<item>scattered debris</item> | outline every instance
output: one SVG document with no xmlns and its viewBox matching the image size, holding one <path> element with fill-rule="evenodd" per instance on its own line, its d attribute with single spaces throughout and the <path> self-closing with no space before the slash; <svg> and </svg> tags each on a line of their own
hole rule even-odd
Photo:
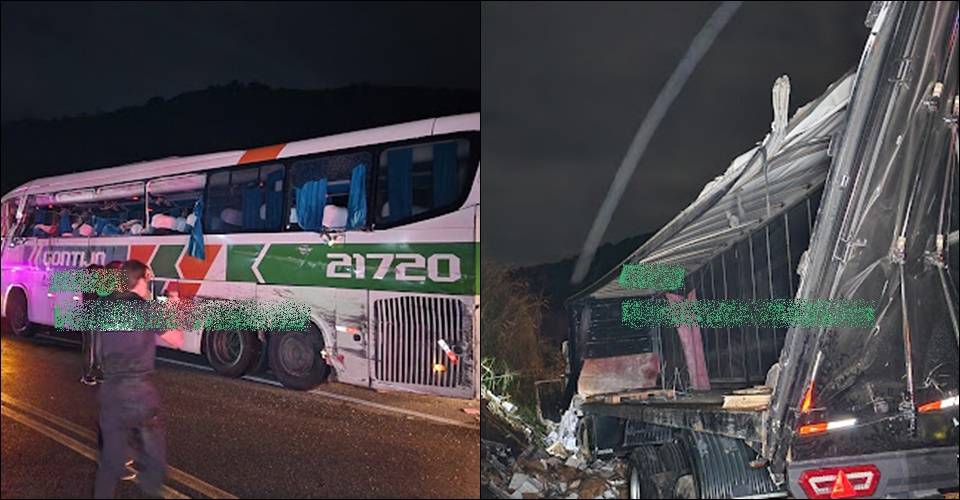
<svg viewBox="0 0 960 500">
<path fill-rule="evenodd" d="M 550 454 L 564 459 L 573 454 L 578 452 L 577 438 L 576 435 L 578 422 L 581 415 L 580 410 L 583 400 L 579 395 L 575 395 L 572 399 L 569 407 L 563 414 L 559 424 L 547 421 L 546 424 L 551 430 L 546 438 L 547 445 L 546 449 Z"/>
<path fill-rule="evenodd" d="M 535 434 L 535 429 L 529 425 L 518 415 L 517 406 L 512 403 L 505 398 L 497 395 L 485 388 L 481 387 L 481 395 L 486 404 L 486 408 L 493 414 L 502 420 L 515 430 L 523 433 L 527 440 L 532 442 Z"/>
<path fill-rule="evenodd" d="M 566 466 L 577 469 L 581 468 L 586 463 L 582 460 L 581 460 L 576 456 L 570 456 L 565 463 Z"/>
<path fill-rule="evenodd" d="M 580 410 L 583 399 L 576 395 L 559 422 L 541 421 L 548 431 L 545 435 L 521 418 L 514 404 L 482 387 L 482 426 L 495 427 L 523 436 L 525 442 L 514 446 L 514 454 L 507 445 L 481 438 L 481 487 L 485 495 L 506 499 L 543 498 L 627 498 L 627 464 L 619 459 L 589 462 L 579 455 L 576 434 L 578 421 L 582 414 Z M 499 440 L 503 437 L 489 436 Z"/>
<path fill-rule="evenodd" d="M 482 462 L 482 477 L 486 488 L 501 498 L 625 498 L 627 494 L 627 467 L 625 462 L 619 459 L 587 463 L 575 455 L 568 457 L 566 461 L 550 456 L 542 447 L 530 446 L 514 459 L 503 447 L 497 443 L 481 440 Z"/>
<path fill-rule="evenodd" d="M 670 400 L 676 398 L 676 393 L 673 389 L 665 390 L 658 389 L 656 390 L 649 390 L 625 392 L 610 394 L 601 394 L 588 397 L 588 403 L 593 401 L 602 402 L 606 404 L 619 404 L 626 401 L 642 401 L 650 399 L 663 399 Z"/>
<path fill-rule="evenodd" d="M 771 396 L 770 394 L 756 394 L 752 395 L 723 395 L 723 409 L 749 410 L 763 410 L 768 407 Z"/>
<path fill-rule="evenodd" d="M 772 393 L 772 388 L 765 385 L 759 385 L 751 388 L 741 389 L 735 390 L 731 392 L 735 395 L 757 395 L 768 394 Z"/>
</svg>

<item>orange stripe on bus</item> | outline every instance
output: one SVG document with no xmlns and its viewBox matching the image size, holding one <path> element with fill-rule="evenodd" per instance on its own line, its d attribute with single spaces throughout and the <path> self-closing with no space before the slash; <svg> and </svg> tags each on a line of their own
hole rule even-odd
<svg viewBox="0 0 960 500">
<path fill-rule="evenodd" d="M 272 160 L 276 158 L 284 147 L 285 147 L 286 143 L 251 149 L 247 150 L 239 160 L 238 165 L 263 161 Z"/>
<path fill-rule="evenodd" d="M 183 278 L 188 279 L 204 279 L 208 271 L 214 262 L 222 245 L 205 245 L 205 260 L 200 260 L 187 254 L 182 257 L 179 266 Z"/>
<path fill-rule="evenodd" d="M 157 245 L 131 245 L 129 252 L 129 260 L 137 260 L 145 264 L 149 265 L 151 256 L 156 246 Z"/>
<path fill-rule="evenodd" d="M 179 294 L 179 298 L 194 298 L 197 294 L 201 286 L 201 283 L 186 283 L 180 282 L 177 287 Z"/>
</svg>

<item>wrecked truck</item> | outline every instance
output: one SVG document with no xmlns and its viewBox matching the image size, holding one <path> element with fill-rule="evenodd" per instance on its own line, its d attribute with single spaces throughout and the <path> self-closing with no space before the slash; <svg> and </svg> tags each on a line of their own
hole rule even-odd
<svg viewBox="0 0 960 500">
<path fill-rule="evenodd" d="M 620 266 L 567 300 L 571 334 L 564 351 L 569 365 L 565 399 L 581 401 L 576 442 L 587 456 L 629 456 L 631 498 L 835 498 L 920 496 L 958 489 L 958 344 L 958 226 L 958 109 L 957 2 L 875 2 L 867 15 L 868 39 L 858 66 L 787 120 L 789 81 L 783 77 L 773 85 L 774 120 L 769 135 L 753 149 L 737 157 L 723 174 L 706 185 L 698 198 L 623 262 L 683 266 L 683 287 L 670 292 L 624 286 L 619 281 Z M 864 326 L 756 325 L 714 327 L 695 324 L 625 325 L 624 301 L 665 299 L 672 300 L 860 300 L 873 306 L 872 324 Z"/>
</svg>

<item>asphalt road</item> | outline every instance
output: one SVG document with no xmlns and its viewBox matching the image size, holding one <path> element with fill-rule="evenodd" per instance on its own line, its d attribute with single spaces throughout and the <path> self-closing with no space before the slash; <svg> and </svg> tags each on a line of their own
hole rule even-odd
<svg viewBox="0 0 960 500">
<path fill-rule="evenodd" d="M 461 411 L 466 407 L 476 408 L 478 403 L 405 394 L 375 392 L 339 384 L 326 384 L 312 392 L 299 392 L 274 386 L 269 376 L 256 380 L 228 379 L 193 366 L 204 362 L 198 357 L 161 350 L 161 357 L 175 358 L 175 362 L 159 362 L 155 381 L 161 396 L 167 431 L 169 465 L 166 494 L 170 497 L 230 497 L 279 498 L 302 497 L 368 497 L 423 498 L 479 497 L 479 429 L 477 418 Z M 20 339 L 4 331 L 0 348 L 2 356 L 0 436 L 0 498 L 83 498 L 92 495 L 96 452 L 97 390 L 80 384 L 80 349 L 66 339 Z M 123 482 L 117 493 L 123 498 L 142 498 L 133 482 Z"/>
</svg>

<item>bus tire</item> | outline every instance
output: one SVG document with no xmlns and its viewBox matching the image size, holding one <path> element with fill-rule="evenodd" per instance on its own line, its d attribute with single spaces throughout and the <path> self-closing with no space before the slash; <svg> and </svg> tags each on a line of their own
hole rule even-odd
<svg viewBox="0 0 960 500">
<path fill-rule="evenodd" d="M 235 378 L 244 375 L 251 366 L 258 359 L 260 352 L 260 342 L 255 332 L 243 331 L 214 331 L 203 333 L 203 350 L 211 367 L 218 373 L 224 376 Z"/>
<path fill-rule="evenodd" d="M 280 332 L 272 333 L 268 341 L 269 359 L 270 367 L 277 379 L 286 387 L 299 390 L 309 390 L 324 382 L 329 375 L 330 369 L 320 352 L 324 349 L 323 339 L 319 330 L 312 323 L 303 331 Z"/>
<path fill-rule="evenodd" d="M 21 288 L 17 287 L 10 290 L 7 301 L 6 316 L 12 331 L 16 335 L 22 337 L 32 337 L 35 333 L 35 329 L 29 318 L 26 295 Z"/>
<path fill-rule="evenodd" d="M 267 343 L 269 339 L 269 334 L 257 335 L 258 345 L 259 349 L 257 355 L 250 364 L 244 375 L 255 375 L 267 371 L 269 362 L 268 357 L 268 347 Z"/>
</svg>

